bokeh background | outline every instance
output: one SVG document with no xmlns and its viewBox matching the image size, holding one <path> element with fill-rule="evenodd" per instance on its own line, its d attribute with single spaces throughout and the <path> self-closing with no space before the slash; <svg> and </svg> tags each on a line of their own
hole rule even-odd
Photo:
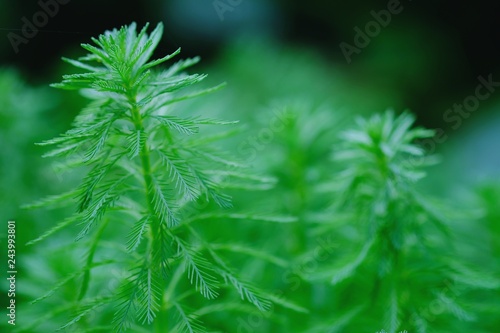
<svg viewBox="0 0 500 333">
<path fill-rule="evenodd" d="M 332 90 L 325 89 L 323 97 L 334 97 L 352 112 L 375 112 L 391 107 L 397 110 L 408 109 L 417 114 L 419 123 L 429 127 L 446 129 L 453 136 L 458 136 L 457 131 L 449 131 L 452 124 L 442 118 L 446 110 L 473 93 L 478 83 L 478 76 L 492 75 L 493 79 L 500 76 L 498 63 L 500 32 L 494 1 L 461 2 L 443 1 L 426 2 L 405 0 L 400 2 L 401 12 L 392 16 L 389 24 L 380 31 L 360 53 L 352 55 L 352 62 L 348 64 L 339 46 L 343 42 L 354 45 L 355 27 L 363 29 L 373 18 L 371 12 L 387 9 L 389 1 L 356 1 L 348 3 L 333 1 L 259 1 L 234 0 L 208 1 L 186 0 L 144 1 L 137 3 L 63 0 L 54 17 L 50 17 L 36 35 L 25 44 L 19 44 L 19 52 L 15 53 L 8 37 L 9 33 L 21 34 L 23 16 L 32 21 L 33 17 L 41 8 L 37 1 L 23 2 L 3 0 L 0 6 L 1 32 L 4 36 L 0 42 L 0 63 L 5 67 L 15 67 L 27 82 L 39 85 L 57 81 L 61 73 L 60 57 L 79 54 L 78 45 L 103 31 L 135 21 L 141 25 L 147 22 L 164 22 L 167 28 L 164 42 L 157 53 L 162 54 L 182 46 L 184 57 L 198 55 L 203 57 L 202 68 L 225 62 L 232 46 L 258 41 L 268 43 L 261 52 L 275 52 L 276 56 L 293 53 L 308 52 L 327 68 L 322 74 L 329 81 L 342 80 L 342 85 Z M 469 127 L 495 112 L 496 93 L 482 102 L 460 131 L 464 135 Z M 76 111 L 68 110 L 66 114 L 70 120 Z M 258 68 L 258 58 L 248 66 Z M 483 140 L 489 140 L 489 135 L 484 134 Z"/>
<path fill-rule="evenodd" d="M 457 226 L 458 236 L 471 242 L 463 248 L 463 255 L 482 261 L 489 270 L 492 258 L 498 259 L 500 176 L 500 87 L 496 87 L 472 111 L 464 116 L 454 113 L 456 121 L 447 121 L 445 115 L 449 110 L 475 94 L 481 77 L 500 83 L 500 24 L 495 2 L 482 0 L 473 2 L 404 0 L 400 2 L 401 12 L 391 17 L 390 23 L 371 38 L 369 44 L 347 61 L 339 45 L 344 42 L 354 46 L 357 26 L 362 30 L 374 19 L 372 13 L 387 9 L 389 1 L 367 1 L 203 0 L 97 1 L 65 0 L 33 37 L 18 45 L 17 53 L 11 42 L 13 34 L 23 36 L 23 17 L 33 23 L 33 16 L 43 9 L 38 1 L 0 0 L 0 182 L 0 218 L 23 221 L 19 234 L 19 252 L 26 255 L 25 265 L 37 265 L 33 256 L 37 250 L 22 245 L 48 228 L 59 218 L 50 211 L 28 211 L 18 208 L 23 204 L 70 187 L 79 180 L 58 170 L 58 166 L 40 158 L 45 149 L 33 145 L 65 131 L 86 101 L 77 94 L 58 91 L 47 86 L 74 70 L 61 61 L 61 57 L 77 57 L 84 54 L 79 43 L 86 43 L 106 30 L 135 22 L 141 27 L 145 22 L 166 24 L 164 38 L 157 51 L 157 57 L 182 47 L 182 58 L 200 55 L 203 61 L 192 70 L 208 73 L 207 86 L 225 81 L 229 84 L 222 92 L 184 107 L 205 108 L 208 112 L 226 119 L 238 119 L 250 126 L 237 151 L 244 152 L 245 139 L 258 134 L 268 123 L 275 106 L 285 103 L 300 109 L 322 110 L 303 115 L 302 121 L 288 135 L 303 140 L 300 152 L 309 154 L 303 164 L 317 165 L 329 154 L 337 133 L 357 115 L 365 116 L 391 109 L 400 112 L 407 109 L 416 114 L 419 125 L 440 130 L 440 140 L 427 143 L 426 148 L 441 157 L 441 163 L 432 168 L 425 185 L 428 192 L 475 209 L 481 206 L 484 226 Z M 257 153 L 267 161 L 255 164 L 264 171 L 270 171 L 282 181 L 278 191 L 297 187 L 297 175 L 281 171 L 286 156 L 278 154 L 276 146 L 290 144 L 289 139 L 278 138 Z M 37 266 L 47 280 L 56 280 L 71 271 L 71 266 L 55 261 Z M 281 205 L 262 201 L 261 206 L 301 214 L 294 197 Z M 41 291 L 32 278 L 25 286 L 27 300 Z M 57 238 L 46 247 L 56 249 Z M 319 167 L 310 172 L 327 172 Z M 1 231 L 3 248 L 5 234 Z"/>
<path fill-rule="evenodd" d="M 75 49 L 79 43 L 86 42 L 103 31 L 135 21 L 139 23 L 163 21 L 168 27 L 162 52 L 182 45 L 184 56 L 201 55 L 206 66 L 216 59 L 228 44 L 245 36 L 269 40 L 276 49 L 289 44 L 318 53 L 327 64 L 344 70 L 358 85 L 375 89 L 381 86 L 398 90 L 398 94 L 403 95 L 402 104 L 420 115 L 428 125 L 443 125 L 440 114 L 449 104 L 469 94 L 476 84 L 478 75 L 498 74 L 498 65 L 500 29 L 495 10 L 495 3 L 491 1 L 464 2 L 440 1 L 431 2 L 401 1 L 402 9 L 360 55 L 354 55 L 352 63 L 348 67 L 339 46 L 341 42 L 353 43 L 355 26 L 363 28 L 372 18 L 369 12 L 386 9 L 389 1 L 356 1 L 348 3 L 333 1 L 247 1 L 243 0 L 221 1 L 171 0 L 130 3 L 68 0 L 28 44 L 21 44 L 19 52 L 15 53 L 6 35 L 10 32 L 20 33 L 23 24 L 22 17 L 32 18 L 41 8 L 37 1 L 23 2 L 3 0 L 1 4 L 1 31 L 4 36 L 0 43 L 0 60 L 1 64 L 17 66 L 30 81 L 45 82 L 47 78 L 56 79 L 59 58 Z M 220 16 L 216 7 L 220 8 Z"/>
</svg>

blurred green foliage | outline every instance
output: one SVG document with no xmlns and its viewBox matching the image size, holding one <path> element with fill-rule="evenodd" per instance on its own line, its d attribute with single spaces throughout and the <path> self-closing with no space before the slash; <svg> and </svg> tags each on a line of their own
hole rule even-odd
<svg viewBox="0 0 500 333">
<path fill-rule="evenodd" d="M 219 146 L 254 171 L 277 178 L 275 186 L 262 192 L 228 189 L 237 212 L 257 212 L 263 215 L 293 215 L 299 220 L 294 223 L 277 223 L 241 218 L 212 219 L 195 224 L 196 230 L 213 246 L 224 253 L 224 257 L 243 276 L 261 288 L 275 305 L 265 313 L 235 300 L 238 296 L 234 291 L 224 291 L 220 297 L 223 304 L 206 307 L 202 297 L 189 294 L 187 304 L 212 332 L 375 332 L 383 329 L 388 332 L 458 332 L 462 331 L 493 332 L 499 327 L 500 296 L 494 276 L 499 276 L 500 240 L 500 185 L 496 182 L 480 186 L 466 185 L 466 196 L 457 197 L 453 190 L 459 181 L 446 172 L 438 173 L 439 183 L 445 188 L 437 191 L 431 181 L 415 187 L 431 202 L 427 208 L 444 219 L 442 230 L 430 226 L 422 212 L 408 215 L 407 196 L 398 196 L 387 204 L 397 206 L 395 220 L 423 224 L 421 234 L 410 234 L 404 269 L 396 269 L 404 289 L 392 292 L 375 274 L 394 253 L 390 248 L 378 252 L 367 249 L 365 266 L 351 272 L 348 281 L 331 285 L 339 267 L 360 261 L 358 255 L 368 243 L 362 227 L 367 214 L 373 209 L 381 211 L 380 220 L 384 222 L 391 209 L 372 200 L 387 184 L 369 176 L 373 166 L 355 158 L 344 165 L 330 158 L 344 143 L 340 134 L 353 127 L 355 116 L 369 117 L 390 107 L 404 109 L 405 94 L 392 85 L 365 85 L 345 69 L 333 67 L 314 52 L 288 46 L 278 46 L 268 41 L 255 41 L 248 39 L 229 45 L 212 65 L 202 71 L 209 73 L 207 86 L 227 80 L 228 86 L 217 93 L 180 103 L 175 112 L 179 115 L 190 115 L 196 110 L 206 116 L 240 121 L 243 128 Z M 32 145 L 67 129 L 69 120 L 81 106 L 81 98 L 76 94 L 63 96 L 45 87 L 29 87 L 15 71 L 3 69 L 0 73 L 1 182 L 5 190 L 1 194 L 0 207 L 3 221 L 14 218 L 18 221 L 19 265 L 23 272 L 18 284 L 18 332 L 52 332 L 72 319 L 79 307 L 77 291 L 81 284 L 81 270 L 90 240 L 73 243 L 79 228 L 66 229 L 32 248 L 23 245 L 63 219 L 71 210 L 37 211 L 19 210 L 20 205 L 49 194 L 65 192 L 82 174 L 58 173 L 59 167 L 39 158 L 43 150 Z M 88 303 L 87 313 L 68 332 L 106 332 L 114 314 L 114 308 L 93 309 Z M 121 267 L 113 264 L 109 268 L 93 267 L 91 294 L 98 296 L 117 287 L 126 274 Z M 342 170 L 363 169 L 368 192 L 340 192 Z M 423 57 L 422 63 L 410 69 L 382 55 L 385 51 L 374 50 L 369 65 L 385 71 L 388 65 L 396 71 L 403 69 L 415 74 L 421 66 L 434 66 Z M 119 249 L 105 242 L 96 254 L 96 260 L 110 260 L 118 256 Z M 427 327 L 410 315 L 411 309 L 426 313 Z M 104 231 L 102 239 L 113 239 L 122 229 Z M 135 332 L 152 332 L 154 327 L 137 325 L 131 329 Z M 35 304 L 29 304 L 60 284 L 60 288 Z M 404 310 L 398 311 L 388 306 L 395 298 Z M 183 281 L 178 288 L 189 293 L 189 281 Z M 390 241 L 394 235 L 389 225 L 384 240 Z M 381 287 L 383 297 L 377 298 L 373 291 Z M 438 200 L 427 198 L 436 192 L 443 197 Z M 464 288 L 463 283 L 487 289 Z M 1 330 L 11 328 L 2 319 Z M 213 207 L 207 206 L 202 213 L 212 212 Z M 394 315 L 403 320 L 396 324 Z M 5 230 L 1 231 L 3 245 Z"/>
</svg>

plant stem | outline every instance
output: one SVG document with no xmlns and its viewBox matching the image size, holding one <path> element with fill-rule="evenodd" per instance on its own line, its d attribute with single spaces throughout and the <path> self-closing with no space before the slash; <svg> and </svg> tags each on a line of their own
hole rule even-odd
<svg viewBox="0 0 500 333">
<path fill-rule="evenodd" d="M 149 212 L 153 214 L 154 213 L 153 204 L 153 197 L 151 192 L 153 181 L 151 174 L 151 164 L 149 152 L 149 148 L 147 142 L 145 142 L 140 151 L 140 156 L 144 181 L 145 190 L 148 208 Z M 144 133 L 144 128 L 142 116 L 139 107 L 135 106 L 136 102 L 136 95 L 130 101 L 133 106 L 131 110 L 132 118 L 134 125 L 136 130 Z"/>
<path fill-rule="evenodd" d="M 147 203 L 148 211 L 151 216 L 155 216 L 153 187 L 154 185 L 151 169 L 151 161 L 149 147 L 146 140 L 140 151 L 140 156 L 142 169 L 142 173 L 144 181 L 144 191 Z M 161 222 L 156 218 L 152 218 L 150 227 L 147 234 L 148 243 L 147 247 L 148 259 L 148 265 L 151 265 L 152 259 L 153 245 L 155 241 L 155 236 L 160 232 L 154 233 L 161 228 Z M 129 100 L 132 106 L 131 111 L 132 119 L 136 130 L 145 133 L 144 128 L 143 119 L 139 107 L 136 106 L 136 102 L 137 96 L 134 94 Z M 163 304 L 163 296 L 159 301 L 159 305 L 160 311 L 154 325 L 154 331 L 159 333 L 164 332 L 167 327 L 166 314 L 161 311 Z"/>
</svg>

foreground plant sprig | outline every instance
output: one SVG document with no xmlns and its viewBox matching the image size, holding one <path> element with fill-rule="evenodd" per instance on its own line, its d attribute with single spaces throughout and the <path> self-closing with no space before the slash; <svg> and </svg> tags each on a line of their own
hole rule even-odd
<svg viewBox="0 0 500 333">
<path fill-rule="evenodd" d="M 83 280 L 78 300 L 82 302 L 86 298 L 98 245 L 105 229 L 125 223 L 130 229 L 125 241 L 131 273 L 117 293 L 106 296 L 105 300 L 91 300 L 81 307 L 83 314 L 107 302 L 116 301 L 118 305 L 114 321 L 114 330 L 121 332 L 130 327 L 134 317 L 141 323 L 152 323 L 158 312 L 169 309 L 177 313 L 176 329 L 181 332 L 202 332 L 202 325 L 196 316 L 186 312 L 177 300 L 163 297 L 166 285 L 176 280 L 169 279 L 172 265 L 185 271 L 188 279 L 197 291 L 209 299 L 216 298 L 222 285 L 232 285 L 240 295 L 261 310 L 267 309 L 269 305 L 251 286 L 239 280 L 209 244 L 188 224 L 181 223 L 194 212 L 190 204 L 208 199 L 223 208 L 231 207 L 230 197 L 222 192 L 221 178 L 238 166 L 209 144 L 211 140 L 195 137 L 201 125 L 225 125 L 234 123 L 188 115 L 174 116 L 173 103 L 214 91 L 217 87 L 190 94 L 178 94 L 181 90 L 204 79 L 205 75 L 186 75 L 182 71 L 198 62 L 198 58 L 179 61 L 166 70 L 156 70 L 157 66 L 173 58 L 180 50 L 157 60 L 149 60 L 162 37 L 162 24 L 158 25 L 151 34 L 147 34 L 147 24 L 138 34 L 134 23 L 119 30 L 108 31 L 97 39 L 92 39 L 95 45 L 82 44 L 89 54 L 77 60 L 63 59 L 69 63 L 87 72 L 80 74 L 65 75 L 62 82 L 52 86 L 59 88 L 79 90 L 93 102 L 77 116 L 71 130 L 40 145 L 57 146 L 44 156 L 66 157 L 70 166 L 89 170 L 82 182 L 75 190 L 43 200 L 35 205 L 77 201 L 77 212 L 35 241 L 39 241 L 68 225 L 78 223 L 82 228 L 76 239 L 91 237 L 91 244 L 82 273 Z M 80 315 L 63 327 L 70 326 L 79 321 Z M 254 182 L 260 181 L 254 177 L 248 177 Z"/>
</svg>

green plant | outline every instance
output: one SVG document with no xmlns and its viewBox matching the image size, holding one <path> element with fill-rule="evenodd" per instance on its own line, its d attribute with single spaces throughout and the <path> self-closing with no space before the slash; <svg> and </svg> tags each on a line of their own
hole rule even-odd
<svg viewBox="0 0 500 333">
<path fill-rule="evenodd" d="M 46 113 L 57 104 L 73 110 L 82 96 L 54 91 L 34 94 L 35 90 L 19 83 L 15 76 L 0 74 L 1 136 L 6 142 L 2 155 L 2 181 L 10 191 L 3 193 L 2 209 L 17 219 L 19 241 L 36 237 L 40 230 L 50 230 L 31 242 L 37 246 L 18 248 L 19 275 L 17 297 L 19 319 L 13 332 L 111 332 L 115 331 L 148 332 L 389 332 L 493 332 L 498 326 L 498 282 L 483 271 L 498 271 L 498 184 L 479 189 L 478 198 L 451 206 L 432 197 L 437 191 L 447 203 L 455 199 L 455 189 L 463 180 L 447 171 L 443 176 L 425 167 L 435 161 L 421 149 L 431 140 L 432 131 L 413 128 L 414 117 L 407 113 L 397 116 L 390 112 L 360 120 L 354 129 L 343 132 L 352 114 L 364 116 L 384 105 L 400 105 L 405 98 L 400 90 L 362 85 L 350 74 L 302 48 L 284 48 L 277 42 L 258 44 L 245 42 L 226 49 L 206 71 L 213 83 L 228 79 L 230 87 L 209 95 L 219 87 L 196 91 L 195 84 L 206 77 L 184 73 L 198 58 L 180 61 L 163 70 L 161 62 L 170 59 L 148 60 L 161 38 L 161 25 L 150 34 L 131 26 L 108 32 L 85 47 L 90 54 L 77 60 L 65 60 L 85 74 L 66 75 L 57 87 L 76 90 L 90 102 L 67 132 L 34 148 L 32 142 L 55 135 L 70 113 Z M 42 194 L 61 193 L 30 205 L 54 210 L 16 212 L 18 202 L 38 197 Z M 54 170 L 38 154 L 49 145 L 56 164 Z M 214 119 L 240 119 L 246 126 L 227 126 L 234 122 Z M 258 282 L 267 291 L 261 291 L 244 281 Z M 263 213 L 267 211 L 296 216 L 292 218 Z M 441 180 L 439 188 L 431 179 L 437 175 Z"/>
<path fill-rule="evenodd" d="M 392 111 L 381 115 L 376 115 L 367 120 L 358 119 L 358 129 L 344 132 L 341 137 L 343 142 L 334 150 L 334 162 L 345 167 L 331 184 L 336 197 L 330 212 L 329 223 L 321 220 L 314 233 L 331 233 L 333 229 L 344 230 L 344 234 L 337 234 L 340 249 L 344 252 L 334 264 L 329 264 L 313 276 L 313 280 L 328 280 L 338 290 L 337 307 L 350 305 L 343 315 L 338 315 L 332 323 L 312 329 L 319 332 L 328 329 L 336 331 L 360 331 L 364 328 L 382 326 L 392 333 L 402 329 L 418 332 L 461 330 L 467 322 L 473 322 L 477 317 L 472 306 L 464 302 L 466 291 L 479 288 L 492 289 L 497 287 L 497 282 L 472 270 L 462 261 L 453 258 L 453 237 L 448 226 L 449 218 L 459 219 L 459 214 L 451 214 L 451 210 L 444 205 L 428 198 L 417 189 L 415 183 L 426 175 L 421 168 L 432 162 L 416 141 L 434 136 L 434 131 L 418 128 L 411 128 L 415 120 L 408 112 L 396 117 Z M 357 296 L 352 296 L 352 290 L 358 290 Z M 434 311 L 437 303 L 440 307 L 439 312 Z M 463 323 L 450 324 L 459 320 Z"/>
<path fill-rule="evenodd" d="M 0 179 L 5 188 L 16 189 L 11 191 L 3 191 L 0 195 L 0 210 L 4 219 L 10 219 L 17 217 L 27 221 L 32 229 L 34 223 L 41 221 L 36 215 L 19 209 L 20 203 L 35 199 L 37 195 L 31 195 L 41 188 L 46 187 L 45 181 L 39 181 L 44 173 L 43 164 L 37 159 L 39 153 L 32 143 L 57 132 L 48 125 L 50 116 L 60 101 L 56 92 L 51 90 L 47 87 L 34 87 L 26 83 L 20 73 L 12 69 L 0 68 L 0 142 L 2 142 L 2 150 L 0 154 Z M 19 235 L 22 240 L 27 240 L 34 235 L 27 232 Z M 35 129 L 31 122 L 39 124 Z"/>
<path fill-rule="evenodd" d="M 487 237 L 483 238 L 476 237 L 472 243 L 470 239 L 471 232 L 467 232 L 463 238 L 463 243 L 473 247 L 477 252 L 475 257 L 478 265 L 484 266 L 483 270 L 491 271 L 495 276 L 499 276 L 500 272 L 500 263 L 498 259 L 500 255 L 500 184 L 498 180 L 490 179 L 487 183 L 481 184 L 476 190 L 479 201 L 478 205 L 484 213 L 482 220 L 479 226 L 485 228 Z M 485 331 L 495 331 L 500 324 L 500 318 L 496 315 L 498 312 L 498 301 L 500 298 L 500 287 L 496 290 L 476 296 L 476 302 L 479 303 L 487 314 L 481 322 L 481 327 L 485 327 Z"/>
<path fill-rule="evenodd" d="M 1 67 L 0 72 L 0 140 L 2 147 L 0 154 L 0 181 L 6 190 L 0 193 L 0 217 L 4 222 L 0 231 L 0 251 L 6 255 L 1 259 L 7 264 L 7 259 L 13 259 L 15 263 L 20 264 L 24 254 L 30 250 L 24 244 L 37 235 L 34 231 L 36 225 L 43 223 L 44 217 L 29 211 L 23 211 L 20 207 L 20 203 L 36 199 L 38 190 L 47 186 L 42 177 L 48 170 L 39 159 L 39 153 L 33 145 L 33 142 L 56 133 L 48 125 L 48 116 L 58 103 L 59 99 L 55 91 L 51 91 L 46 87 L 36 87 L 26 82 L 24 77 L 16 70 Z M 7 221 L 11 220 L 23 221 L 17 225 L 22 229 L 16 236 L 15 251 L 8 251 Z M 11 289 L 7 278 L 0 282 L 0 289 L 6 292 L 0 301 L 0 305 L 4 310 L 10 305 L 7 291 Z M 0 331 L 10 332 L 12 326 L 7 319 L 0 322 Z M 18 306 L 26 300 L 18 291 L 16 300 Z M 7 271 L 7 265 L 3 266 Z M 2 317 L 8 318 L 2 313 Z"/>
<path fill-rule="evenodd" d="M 206 202 L 213 202 L 224 209 L 231 208 L 231 198 L 222 191 L 227 184 L 243 187 L 258 184 L 265 189 L 271 180 L 240 171 L 242 166 L 230 159 L 212 144 L 231 132 L 198 134 L 201 125 L 227 125 L 235 123 L 192 115 L 175 115 L 175 103 L 214 91 L 219 87 L 192 93 L 178 94 L 181 90 L 201 81 L 206 75 L 186 75 L 182 71 L 198 62 L 198 58 L 179 61 L 166 70 L 156 70 L 157 66 L 177 55 L 180 51 L 156 60 L 149 60 L 162 37 L 162 24 L 158 25 L 150 35 L 146 34 L 147 25 L 137 34 L 135 23 L 117 30 L 109 31 L 93 41 L 95 45 L 82 44 L 89 54 L 77 60 L 63 59 L 86 73 L 65 75 L 62 82 L 52 86 L 63 89 L 80 90 L 92 103 L 76 117 L 72 129 L 57 138 L 43 142 L 42 146 L 56 146 L 45 157 L 65 157 L 68 169 L 76 169 L 87 173 L 78 187 L 60 195 L 51 196 L 30 206 L 77 204 L 77 212 L 32 242 L 37 243 L 63 228 L 76 224 L 81 227 L 76 240 L 86 242 L 84 265 L 37 301 L 44 299 L 69 282 L 80 279 L 80 286 L 71 308 L 77 315 L 60 329 L 78 326 L 84 317 L 109 304 L 115 304 L 117 308 L 113 320 L 113 331 L 122 332 L 129 328 L 139 329 L 133 319 L 142 324 L 155 322 L 155 331 L 200 332 L 204 330 L 197 314 L 215 311 L 211 309 L 186 310 L 183 302 L 193 297 L 193 289 L 208 299 L 216 298 L 224 286 L 233 286 L 242 299 L 246 299 L 258 309 L 265 312 L 270 303 L 250 285 L 240 280 L 216 250 L 193 225 L 196 221 L 212 222 L 217 219 L 290 220 L 286 218 L 227 213 Z M 93 275 L 100 275 L 105 267 L 116 268 L 130 272 L 118 289 L 96 290 L 92 285 Z M 176 287 L 183 272 L 194 287 L 180 293 Z M 107 256 L 99 252 L 106 248 Z"/>
</svg>

